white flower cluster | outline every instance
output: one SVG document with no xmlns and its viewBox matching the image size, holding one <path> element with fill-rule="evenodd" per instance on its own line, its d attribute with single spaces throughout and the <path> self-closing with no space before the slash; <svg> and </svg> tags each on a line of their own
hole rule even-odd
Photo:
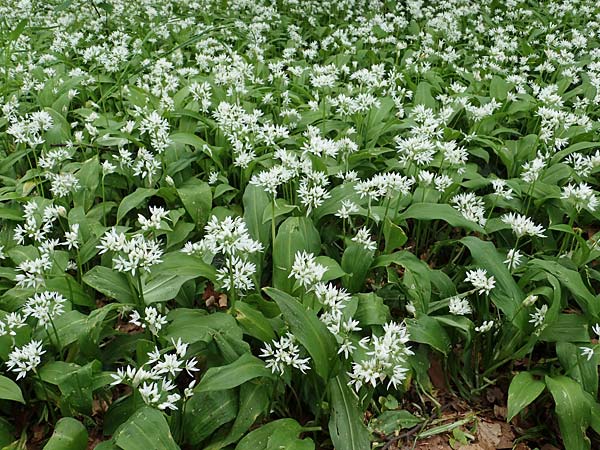
<svg viewBox="0 0 600 450">
<path fill-rule="evenodd" d="M 43 349 L 41 341 L 32 340 L 31 342 L 20 347 L 15 347 L 10 353 L 6 364 L 10 370 L 18 374 L 17 376 L 17 380 L 25 377 L 29 371 L 34 370 L 34 371 L 41 362 L 41 355 L 45 353 Z"/>
<path fill-rule="evenodd" d="M 389 322 L 383 325 L 384 336 L 377 336 L 365 337 L 359 342 L 360 346 L 367 350 L 366 354 L 372 358 L 352 362 L 350 377 L 350 383 L 357 391 L 364 385 L 369 384 L 375 388 L 378 383 L 388 379 L 388 388 L 391 384 L 395 387 L 406 379 L 406 374 L 409 370 L 406 366 L 406 358 L 410 355 L 414 354 L 406 344 L 409 340 L 409 334 L 406 325 L 402 323 Z"/>
<path fill-rule="evenodd" d="M 157 336 L 164 325 L 168 324 L 166 316 L 161 315 L 156 308 L 149 306 L 144 309 L 144 317 L 142 318 L 138 311 L 133 311 L 130 318 L 129 322 L 137 326 L 139 326 L 145 329 L 146 328 L 155 336 Z"/>
<path fill-rule="evenodd" d="M 303 251 L 297 251 L 294 260 L 291 271 L 287 278 L 293 278 L 303 287 L 309 291 L 313 289 L 317 283 L 321 281 L 327 270 L 325 266 L 317 263 L 314 254 Z"/>
<path fill-rule="evenodd" d="M 537 225 L 528 217 L 521 214 L 511 212 L 501 216 L 502 222 L 509 225 L 518 238 L 519 238 L 525 235 L 533 236 L 542 238 L 547 236 L 544 235 L 545 229 L 541 225 Z"/>
<path fill-rule="evenodd" d="M 483 227 L 486 225 L 487 220 L 485 216 L 486 213 L 483 199 L 477 196 L 472 192 L 456 194 L 451 200 L 453 207 L 459 211 L 465 218 L 478 224 Z"/>
<path fill-rule="evenodd" d="M 124 233 L 117 232 L 116 228 L 114 227 L 104 233 L 97 248 L 100 249 L 100 255 L 109 251 L 114 252 L 113 259 L 114 268 L 119 271 L 125 273 L 129 272 L 134 276 L 137 272 L 144 271 L 149 272 L 151 266 L 162 262 L 163 251 L 160 246 L 159 242 L 153 239 L 147 239 L 141 234 L 136 234 L 129 239 Z"/>
<path fill-rule="evenodd" d="M 138 390 L 145 403 L 160 410 L 178 410 L 177 402 L 181 399 L 181 395 L 175 391 L 176 387 L 174 381 L 184 369 L 188 375 L 193 377 L 193 372 L 199 371 L 195 357 L 186 358 L 188 344 L 179 341 L 172 340 L 175 352 L 162 351 L 157 347 L 147 354 L 149 360 L 139 367 L 128 366 L 117 369 L 117 373 L 110 376 L 115 380 L 110 385 L 126 384 Z M 195 384 L 194 379 L 184 391 L 184 398 L 192 395 L 192 389 Z"/>
<path fill-rule="evenodd" d="M 32 297 L 28 299 L 23 308 L 23 312 L 24 318 L 33 317 L 38 320 L 38 324 L 46 328 L 59 316 L 64 313 L 64 307 L 67 300 L 62 295 L 57 292 L 46 291 L 41 293 L 37 293 Z"/>
<path fill-rule="evenodd" d="M 292 334 L 288 332 L 277 340 L 273 340 L 271 344 L 266 343 L 260 354 L 261 357 L 266 359 L 266 367 L 271 369 L 273 373 L 277 372 L 282 375 L 287 367 L 295 367 L 303 373 L 310 369 L 309 362 L 311 357 L 300 358 L 300 348 L 295 342 L 295 338 Z"/>
<path fill-rule="evenodd" d="M 495 286 L 495 280 L 493 276 L 487 276 L 487 270 L 479 268 L 475 270 L 470 270 L 466 272 L 465 282 L 469 282 L 473 285 L 474 289 L 478 291 L 479 294 L 484 294 L 488 295 Z"/>
</svg>

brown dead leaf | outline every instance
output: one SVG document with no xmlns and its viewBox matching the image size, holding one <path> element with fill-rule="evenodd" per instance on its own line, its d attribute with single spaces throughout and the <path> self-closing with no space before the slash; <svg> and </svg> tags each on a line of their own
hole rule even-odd
<svg viewBox="0 0 600 450">
<path fill-rule="evenodd" d="M 513 450 L 531 450 L 529 446 L 526 444 L 522 442 L 520 442 L 515 446 Z"/>
<path fill-rule="evenodd" d="M 215 305 L 216 304 L 216 300 L 214 296 L 211 296 L 205 299 L 205 306 L 208 308 Z"/>
<path fill-rule="evenodd" d="M 415 449 L 420 450 L 452 450 L 446 439 L 439 435 L 437 435 L 428 439 L 418 442 Z"/>
<path fill-rule="evenodd" d="M 500 442 L 500 438 L 502 433 L 502 429 L 500 425 L 501 424 L 480 420 L 477 426 L 477 433 L 478 443 L 486 450 L 496 450 L 497 446 Z"/>
<path fill-rule="evenodd" d="M 227 308 L 228 304 L 228 299 L 226 294 L 222 293 L 218 295 L 218 304 L 219 308 Z"/>
<path fill-rule="evenodd" d="M 483 447 L 479 444 L 478 443 L 474 443 L 472 444 L 459 446 L 457 450 L 487 450 L 487 447 Z"/>
<path fill-rule="evenodd" d="M 434 387 L 442 392 L 447 391 L 446 381 L 441 363 L 439 359 L 433 356 L 430 361 L 431 364 L 428 373 Z"/>
<path fill-rule="evenodd" d="M 550 444 L 546 444 L 542 446 L 540 450 L 560 450 L 560 449 Z"/>
<path fill-rule="evenodd" d="M 507 408 L 506 406 L 502 406 L 494 405 L 493 409 L 495 418 L 503 419 L 505 420 L 507 416 Z"/>
</svg>

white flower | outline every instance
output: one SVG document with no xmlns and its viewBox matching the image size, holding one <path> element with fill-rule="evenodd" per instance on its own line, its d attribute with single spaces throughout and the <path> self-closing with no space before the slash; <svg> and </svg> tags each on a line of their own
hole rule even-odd
<svg viewBox="0 0 600 450">
<path fill-rule="evenodd" d="M 204 241 L 207 247 L 214 254 L 221 253 L 228 255 L 251 253 L 262 251 L 263 247 L 261 243 L 251 238 L 243 219 L 239 217 L 234 218 L 227 216 L 224 220 L 220 221 L 216 216 L 212 216 L 205 228 L 206 235 Z"/>
<path fill-rule="evenodd" d="M 474 270 L 467 271 L 465 281 L 470 282 L 479 294 L 484 294 L 488 295 L 495 286 L 495 280 L 493 276 L 488 277 L 486 269 L 478 269 Z"/>
<path fill-rule="evenodd" d="M 70 231 L 65 232 L 65 242 L 62 242 L 61 245 L 66 245 L 70 249 L 74 248 L 78 249 L 79 247 L 78 235 L 79 229 L 79 224 L 76 223 L 70 226 Z"/>
<path fill-rule="evenodd" d="M 456 195 L 450 200 L 454 208 L 456 209 L 467 219 L 477 223 L 481 226 L 485 226 L 487 220 L 485 216 L 486 213 L 483 199 L 470 192 Z"/>
<path fill-rule="evenodd" d="M 371 233 L 369 229 L 365 227 L 360 228 L 355 236 L 351 240 L 361 245 L 362 245 L 365 250 L 370 251 L 376 251 L 376 242 L 371 239 Z"/>
<path fill-rule="evenodd" d="M 516 214 L 511 212 L 511 213 L 504 214 L 501 218 L 502 222 L 510 225 L 513 231 L 517 237 L 521 237 L 525 235 L 535 236 L 541 238 L 547 237 L 543 234 L 545 230 L 541 225 L 536 225 L 531 219 L 524 215 Z"/>
<path fill-rule="evenodd" d="M 303 373 L 310 369 L 309 362 L 311 358 L 300 358 L 300 350 L 299 346 L 295 344 L 295 338 L 290 332 L 285 335 L 281 336 L 279 340 L 273 340 L 270 344 L 266 343 L 260 355 L 262 358 L 266 358 L 267 362 L 266 367 L 271 369 L 273 373 L 277 372 L 281 374 L 285 373 L 285 368 L 289 366 L 299 369 Z"/>
<path fill-rule="evenodd" d="M 230 260 L 230 262 L 217 270 L 217 278 L 222 284 L 224 289 L 228 291 L 234 289 L 239 292 L 247 291 L 253 289 L 254 283 L 252 277 L 256 272 L 256 265 L 234 255 Z"/>
<path fill-rule="evenodd" d="M 579 347 L 581 351 L 581 356 L 586 357 L 588 362 L 589 361 L 590 361 L 594 355 L 595 351 L 595 349 L 594 348 L 586 347 Z"/>
<path fill-rule="evenodd" d="M 156 308 L 149 306 L 144 309 L 144 317 L 143 322 L 140 315 L 135 309 L 131 314 L 129 322 L 137 326 L 144 328 L 148 328 L 153 335 L 157 336 L 159 332 L 168 322 L 166 316 L 161 315 Z"/>
<path fill-rule="evenodd" d="M 592 330 L 600 339 L 600 323 L 596 323 L 593 327 L 592 325 Z"/>
<path fill-rule="evenodd" d="M 531 313 L 530 316 L 531 320 L 529 320 L 529 323 L 531 323 L 537 328 L 542 325 L 545 319 L 546 314 L 548 310 L 548 306 L 545 304 L 540 307 L 541 308 L 536 308 L 534 313 Z"/>
<path fill-rule="evenodd" d="M 38 323 L 46 328 L 55 318 L 63 314 L 64 310 L 64 304 L 66 300 L 62 295 L 57 292 L 45 291 L 47 292 L 37 293 L 32 297 L 27 300 L 23 309 L 23 313 L 26 318 L 30 316 L 38 319 Z"/>
<path fill-rule="evenodd" d="M 294 261 L 291 272 L 287 278 L 294 278 L 305 288 L 310 290 L 322 279 L 328 268 L 317 263 L 313 254 L 305 251 L 299 252 L 296 252 Z"/>
<path fill-rule="evenodd" d="M 475 331 L 482 333 L 485 333 L 489 331 L 494 325 L 494 321 L 492 320 L 488 320 L 490 321 L 484 321 L 480 326 L 476 327 L 475 326 Z"/>
<path fill-rule="evenodd" d="M 571 201 L 578 212 L 585 207 L 591 211 L 595 211 L 599 203 L 598 197 L 595 194 L 591 187 L 585 183 L 580 183 L 578 187 L 570 183 L 567 186 L 563 187 L 563 191 L 560 198 Z"/>
<path fill-rule="evenodd" d="M 347 219 L 353 214 L 358 213 L 359 209 L 357 204 L 350 200 L 343 200 L 340 207 L 334 215 L 342 219 Z"/>
<path fill-rule="evenodd" d="M 7 365 L 10 370 L 18 374 L 17 376 L 17 380 L 25 377 L 30 370 L 35 370 L 41 361 L 41 355 L 46 352 L 42 349 L 42 342 L 34 340 L 20 348 L 15 347 L 13 351 L 9 355 Z"/>
<path fill-rule="evenodd" d="M 508 251 L 506 260 L 504 260 L 504 263 L 507 264 L 508 269 L 511 270 L 520 265 L 522 261 L 523 256 L 520 251 L 513 248 Z"/>
<path fill-rule="evenodd" d="M 472 311 L 471 307 L 467 299 L 464 299 L 457 296 L 449 298 L 449 310 L 451 314 L 456 315 L 466 315 L 471 313 Z"/>
<path fill-rule="evenodd" d="M 536 295 L 529 294 L 523 301 L 522 304 L 525 307 L 532 306 L 537 301 L 539 297 Z"/>
</svg>

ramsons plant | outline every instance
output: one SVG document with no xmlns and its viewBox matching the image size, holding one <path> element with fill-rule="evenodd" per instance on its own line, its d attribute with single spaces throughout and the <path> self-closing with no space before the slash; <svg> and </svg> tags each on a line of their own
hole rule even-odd
<svg viewBox="0 0 600 450">
<path fill-rule="evenodd" d="M 473 423 L 469 415 L 450 425 L 442 414 L 444 399 L 430 379 L 441 372 L 449 392 L 475 406 L 493 386 L 508 393 L 506 420 L 518 424 L 519 438 L 583 450 L 598 447 L 600 428 L 598 380 L 600 326 L 598 105 L 600 101 L 599 5 L 592 0 L 505 1 L 290 1 L 138 0 L 82 1 L 3 0 L 0 4 L 0 78 L 0 448 L 132 450 L 192 448 L 248 450 L 334 448 L 339 450 L 386 449 Z"/>
</svg>

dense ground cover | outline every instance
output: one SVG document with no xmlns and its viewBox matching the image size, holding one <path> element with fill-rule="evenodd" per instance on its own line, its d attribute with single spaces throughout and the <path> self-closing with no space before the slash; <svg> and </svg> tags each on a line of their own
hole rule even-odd
<svg viewBox="0 0 600 450">
<path fill-rule="evenodd" d="M 600 99 L 600 10 L 595 1 L 391 1 L 41 0 L 5 0 L 0 3 L 0 181 L 0 448 L 95 449 L 339 449 L 400 448 L 435 435 L 456 448 L 501 448 L 500 437 L 534 448 L 536 441 L 575 450 L 597 448 L 600 425 L 598 386 L 600 301 L 598 173 L 600 169 L 598 106 Z"/>
</svg>

